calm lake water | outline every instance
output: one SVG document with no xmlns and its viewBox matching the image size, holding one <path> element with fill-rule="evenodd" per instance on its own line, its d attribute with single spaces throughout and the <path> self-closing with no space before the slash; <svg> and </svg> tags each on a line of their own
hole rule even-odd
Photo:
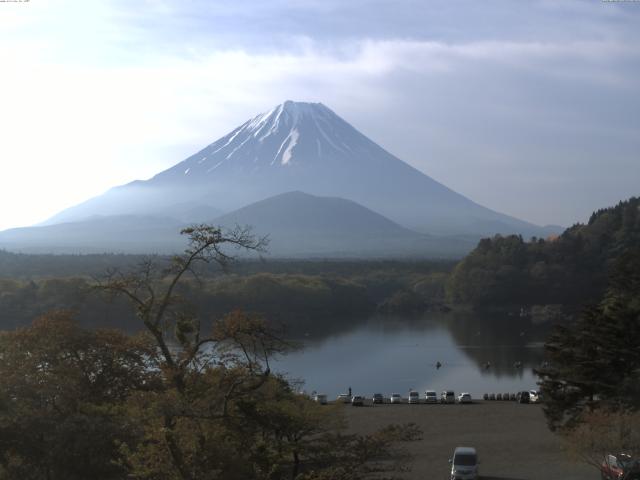
<svg viewBox="0 0 640 480">
<path fill-rule="evenodd" d="M 354 394 L 360 394 L 370 397 L 375 391 L 387 395 L 397 392 L 406 397 L 409 390 L 414 389 L 422 393 L 427 389 L 437 390 L 452 389 L 456 392 L 470 392 L 475 399 L 486 393 L 503 393 L 536 388 L 536 378 L 531 369 L 539 366 L 543 357 L 542 343 L 549 329 L 534 326 L 525 319 L 516 316 L 501 318 L 481 317 L 476 314 L 430 314 L 417 318 L 377 315 L 364 320 L 344 320 L 337 328 L 334 323 L 332 332 L 308 332 L 300 340 L 305 347 L 280 358 L 273 364 L 274 370 L 284 373 L 291 379 L 303 379 L 305 391 L 326 393 L 330 399 L 351 388 Z M 443 365 L 436 369 L 437 361 Z M 519 369 L 516 362 L 523 364 Z"/>
</svg>

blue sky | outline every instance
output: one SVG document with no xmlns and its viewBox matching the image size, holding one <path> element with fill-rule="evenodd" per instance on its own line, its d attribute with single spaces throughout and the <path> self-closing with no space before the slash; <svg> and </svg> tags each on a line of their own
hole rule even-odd
<svg viewBox="0 0 640 480">
<path fill-rule="evenodd" d="M 0 3 L 0 58 L 3 68 L 0 96 L 0 155 L 4 172 L 0 177 L 0 228 L 32 224 L 118 184 L 150 176 L 180 161 L 254 115 L 288 99 L 322 102 L 395 155 L 457 191 L 486 206 L 540 224 L 570 224 L 588 219 L 589 212 L 640 192 L 640 2 L 578 1 L 336 1 L 332 0 L 266 1 L 33 1 L 22 3 Z"/>
</svg>

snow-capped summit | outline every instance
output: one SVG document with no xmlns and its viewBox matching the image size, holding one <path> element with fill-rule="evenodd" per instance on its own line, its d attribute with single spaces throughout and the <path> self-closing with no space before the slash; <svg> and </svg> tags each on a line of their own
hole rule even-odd
<svg viewBox="0 0 640 480">
<path fill-rule="evenodd" d="M 354 201 L 406 227 L 432 234 L 457 234 L 490 235 L 497 233 L 520 233 L 524 235 L 545 235 L 539 227 L 488 209 L 453 191 L 397 158 L 369 139 L 323 104 L 288 101 L 256 116 L 185 160 L 145 181 L 138 181 L 112 189 L 103 195 L 62 212 L 51 219 L 49 223 L 76 220 L 94 215 L 152 214 L 165 216 L 167 211 L 175 211 L 177 204 L 190 205 L 191 211 L 215 208 L 227 212 L 284 192 L 299 191 L 318 196 L 337 197 Z"/>
<path fill-rule="evenodd" d="M 330 163 L 339 159 L 349 159 L 355 153 L 365 154 L 367 147 L 366 139 L 347 123 L 327 107 L 320 103 L 294 102 L 289 100 L 264 113 L 257 115 L 193 156 L 157 176 L 158 181 L 180 175 L 188 175 L 192 177 L 213 176 L 223 171 L 247 174 L 253 174 L 272 167 L 291 167 L 295 165 L 308 165 L 318 162 Z"/>
</svg>

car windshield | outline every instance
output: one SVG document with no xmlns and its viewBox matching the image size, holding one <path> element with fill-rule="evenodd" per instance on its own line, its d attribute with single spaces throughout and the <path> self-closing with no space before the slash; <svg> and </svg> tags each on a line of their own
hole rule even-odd
<svg viewBox="0 0 640 480">
<path fill-rule="evenodd" d="M 472 454 L 456 454 L 454 460 L 454 465 L 461 466 L 472 466 L 476 465 L 476 455 Z"/>
<path fill-rule="evenodd" d="M 431 397 L 432 396 L 436 396 L 436 393 L 434 392 L 427 392 L 427 394 L 426 395 Z"/>
</svg>

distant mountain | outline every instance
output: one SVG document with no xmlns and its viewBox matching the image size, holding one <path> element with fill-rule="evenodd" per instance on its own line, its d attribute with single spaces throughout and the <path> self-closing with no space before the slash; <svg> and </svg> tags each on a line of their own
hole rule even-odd
<svg viewBox="0 0 640 480">
<path fill-rule="evenodd" d="M 43 226 L 27 227 L 11 229 L 0 232 L 0 248 L 25 253 L 162 253 L 179 251 L 187 244 L 178 232 L 185 224 L 173 218 L 136 215 L 114 215 L 112 216 L 94 216 L 83 220 Z"/>
<path fill-rule="evenodd" d="M 49 220 L 48 224 L 81 220 L 94 215 L 146 215 L 165 216 L 171 210 L 176 218 L 184 218 L 180 205 L 200 205 L 228 212 L 268 197 L 291 191 L 303 191 L 314 195 L 338 197 L 355 201 L 405 227 L 425 233 L 444 235 L 459 234 L 476 236 L 515 233 L 542 236 L 549 234 L 549 230 L 485 208 L 446 187 L 387 152 L 322 104 L 302 103 L 288 101 L 266 113 L 258 115 L 192 156 L 146 181 L 136 181 L 116 188 L 60 213 Z"/>
<path fill-rule="evenodd" d="M 405 228 L 355 202 L 335 197 L 319 197 L 300 192 L 288 192 L 257 202 L 215 219 L 214 224 L 230 227 L 237 225 L 251 225 L 256 236 L 269 235 L 269 253 L 278 256 L 368 257 L 373 256 L 391 257 L 424 256 L 427 251 L 431 256 L 446 257 L 458 257 L 473 249 L 474 242 L 456 239 L 443 239 L 420 234 Z"/>
<path fill-rule="evenodd" d="M 266 256 L 285 257 L 365 258 L 376 257 L 423 257 L 458 258 L 469 252 L 476 243 L 471 239 L 435 237 L 414 232 L 350 200 L 332 197 L 320 197 L 298 192 L 289 192 L 259 201 L 214 219 L 206 218 L 206 222 L 228 228 L 249 225 L 257 236 L 268 236 L 270 241 Z M 149 253 L 172 253 L 185 248 L 185 239 L 179 235 L 179 230 L 188 224 L 172 218 L 134 215 L 92 216 L 83 220 L 52 225 L 14 229 L 0 232 L 0 247 L 27 253 L 87 253 L 110 252 Z"/>
</svg>

